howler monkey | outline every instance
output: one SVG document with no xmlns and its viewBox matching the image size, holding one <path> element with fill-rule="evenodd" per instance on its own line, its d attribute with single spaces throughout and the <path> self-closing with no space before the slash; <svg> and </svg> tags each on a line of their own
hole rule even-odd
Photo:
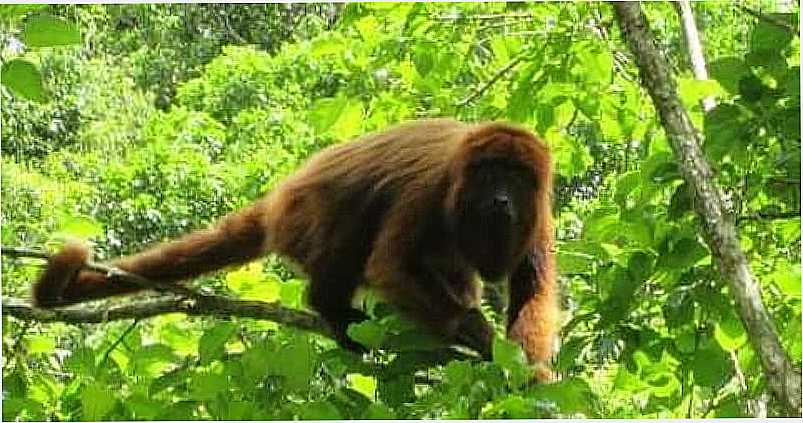
<svg viewBox="0 0 803 423">
<path fill-rule="evenodd" d="M 557 324 L 557 301 L 550 202 L 551 160 L 545 144 L 528 131 L 503 123 L 464 124 L 448 119 L 414 121 L 349 142 L 327 147 L 262 199 L 223 218 L 218 224 L 110 263 L 127 271 L 161 283 L 183 280 L 230 265 L 244 263 L 273 251 L 298 263 L 310 279 L 308 302 L 328 324 L 341 346 L 359 348 L 345 333 L 349 324 L 367 317 L 350 303 L 359 285 L 373 287 L 404 314 L 446 337 L 476 349 L 486 358 L 490 356 L 493 331 L 479 310 L 480 296 L 477 273 L 489 282 L 509 277 L 508 337 L 521 342 L 531 362 L 545 365 L 551 356 Z M 41 307 L 53 307 L 137 291 L 142 287 L 122 282 L 109 282 L 104 274 L 81 268 L 89 253 L 84 246 L 69 244 L 53 257 L 34 289 L 34 302 Z"/>
</svg>

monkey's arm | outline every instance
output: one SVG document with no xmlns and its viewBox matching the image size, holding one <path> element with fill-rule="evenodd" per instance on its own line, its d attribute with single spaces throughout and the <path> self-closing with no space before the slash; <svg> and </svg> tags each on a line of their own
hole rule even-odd
<svg viewBox="0 0 803 423">
<path fill-rule="evenodd" d="M 253 205 L 225 217 L 213 228 L 193 232 L 176 240 L 155 246 L 135 255 L 121 258 L 110 264 L 153 281 L 172 282 L 188 279 L 229 265 L 247 262 L 264 253 L 267 234 L 264 215 L 264 202 L 258 202 Z M 137 285 L 116 281 L 112 283 L 101 273 L 81 269 L 89 256 L 89 251 L 83 245 L 69 244 L 53 257 L 33 289 L 33 300 L 35 305 L 41 307 L 54 307 L 134 292 L 143 289 Z"/>
<path fill-rule="evenodd" d="M 510 299 L 508 309 L 508 337 L 521 343 L 530 363 L 537 365 L 536 380 L 547 381 L 555 378 L 548 366 L 554 353 L 559 329 L 559 293 L 554 272 L 551 254 L 536 250 L 526 255 L 510 278 Z"/>
</svg>

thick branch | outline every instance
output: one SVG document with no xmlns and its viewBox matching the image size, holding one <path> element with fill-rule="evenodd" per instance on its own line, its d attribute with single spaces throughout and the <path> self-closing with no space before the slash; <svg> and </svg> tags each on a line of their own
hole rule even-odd
<svg viewBox="0 0 803 423">
<path fill-rule="evenodd" d="M 773 322 L 762 301 L 760 288 L 741 249 L 734 223 L 729 219 L 720 188 L 715 184 L 712 172 L 701 151 L 701 137 L 692 124 L 678 97 L 676 83 L 666 60 L 658 51 L 639 4 L 634 2 L 612 2 L 623 34 L 635 57 L 643 84 L 652 99 L 669 139 L 681 172 L 687 184 L 692 187 L 695 198 L 695 207 L 702 223 L 703 234 L 723 277 L 727 281 L 730 294 L 737 306 L 737 311 L 745 327 L 752 345 L 760 357 L 766 380 L 772 392 L 783 404 L 789 415 L 801 416 L 801 378 L 800 369 L 795 369 L 781 345 Z"/>
</svg>

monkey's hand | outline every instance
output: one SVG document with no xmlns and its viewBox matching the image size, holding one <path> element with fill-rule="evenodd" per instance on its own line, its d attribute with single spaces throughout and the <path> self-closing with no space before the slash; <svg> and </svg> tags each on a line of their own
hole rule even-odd
<svg viewBox="0 0 803 423">
<path fill-rule="evenodd" d="M 463 317 L 456 330 L 456 337 L 459 342 L 479 352 L 484 360 L 490 360 L 492 357 L 492 343 L 494 335 L 494 331 L 492 327 L 485 318 L 480 310 L 475 308 L 468 311 Z"/>
</svg>

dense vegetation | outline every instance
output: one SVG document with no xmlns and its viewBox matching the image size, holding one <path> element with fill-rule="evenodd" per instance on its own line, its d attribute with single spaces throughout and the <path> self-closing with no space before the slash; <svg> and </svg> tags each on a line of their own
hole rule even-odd
<svg viewBox="0 0 803 423">
<path fill-rule="evenodd" d="M 2 245 L 55 248 L 71 236 L 93 241 L 97 260 L 114 257 L 207 224 L 258 197 L 321 147 L 410 118 L 452 116 L 465 120 L 507 119 L 533 128 L 551 144 L 556 162 L 555 208 L 565 324 L 555 365 L 562 379 L 554 384 L 530 386 L 518 347 L 498 341 L 493 362 L 443 358 L 432 352 L 441 345 L 420 335 L 369 294 L 364 301 L 374 319 L 353 328 L 352 335 L 368 345 L 394 345 L 398 348 L 377 348 L 364 360 L 341 350 L 327 337 L 264 320 L 163 314 L 152 318 L 93 324 L 42 323 L 3 315 L 3 419 L 47 420 L 459 418 L 604 417 L 714 417 L 787 414 L 769 393 L 762 368 L 704 240 L 689 195 L 651 101 L 639 84 L 638 73 L 608 4 L 474 3 L 469 4 L 381 3 L 338 5 L 168 5 L 0 6 L 2 80 Z M 797 366 L 801 361 L 800 129 L 798 7 L 765 2 L 693 4 L 711 80 L 695 81 L 677 13 L 670 3 L 643 5 L 661 48 L 677 72 L 680 95 L 705 139 L 704 150 L 726 194 L 743 246 L 786 351 Z M 204 278 L 196 284 L 211 292 L 304 309 L 304 277 L 272 256 L 258 263 Z M 3 258 L 3 297 L 27 297 L 38 261 Z M 502 325 L 498 292 L 489 288 L 486 313 Z M 717 106 L 706 113 L 699 102 L 714 96 Z"/>
</svg>

